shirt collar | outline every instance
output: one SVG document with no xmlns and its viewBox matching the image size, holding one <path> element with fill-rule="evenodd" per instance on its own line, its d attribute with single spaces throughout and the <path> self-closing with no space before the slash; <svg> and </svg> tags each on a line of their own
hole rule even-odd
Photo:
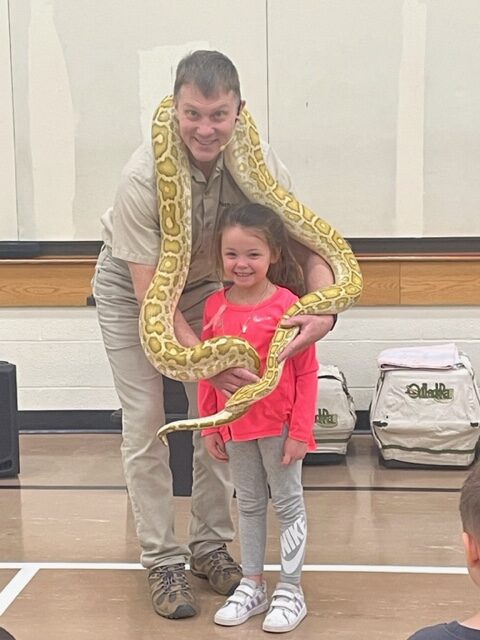
<svg viewBox="0 0 480 640">
<path fill-rule="evenodd" d="M 224 156 L 223 152 L 218 156 L 215 167 L 210 177 L 209 181 L 213 180 L 214 178 L 222 173 L 224 168 Z M 191 163 L 190 164 L 191 172 L 191 176 L 193 180 L 198 183 L 206 183 L 207 181 L 204 175 L 200 169 Z"/>
</svg>

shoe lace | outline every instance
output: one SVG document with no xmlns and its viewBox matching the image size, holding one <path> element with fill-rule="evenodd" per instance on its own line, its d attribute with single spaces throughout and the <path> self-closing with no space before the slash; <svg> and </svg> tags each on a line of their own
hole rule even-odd
<svg viewBox="0 0 480 640">
<path fill-rule="evenodd" d="M 150 575 L 155 578 L 159 578 L 162 582 L 162 586 L 165 591 L 177 591 L 189 590 L 189 586 L 185 572 L 184 565 L 179 564 L 162 567 L 158 567 L 151 570 Z"/>
<path fill-rule="evenodd" d="M 224 546 L 211 552 L 210 559 L 212 565 L 215 572 L 230 573 L 234 573 L 238 571 L 238 565 L 230 555 Z"/>
</svg>

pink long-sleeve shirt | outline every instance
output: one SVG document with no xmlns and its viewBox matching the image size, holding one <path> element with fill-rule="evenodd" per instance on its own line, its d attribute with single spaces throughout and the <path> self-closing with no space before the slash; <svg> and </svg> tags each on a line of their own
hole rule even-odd
<svg viewBox="0 0 480 640">
<path fill-rule="evenodd" d="M 231 424 L 216 429 L 221 434 L 224 441 L 232 440 L 241 441 L 281 435 L 286 424 L 288 426 L 289 436 L 296 440 L 308 443 L 310 450 L 316 449 L 313 434 L 317 397 L 317 374 L 318 368 L 315 345 L 311 346 L 286 361 L 279 384 L 271 394 L 251 406 L 246 414 Z M 208 298 L 205 306 L 202 339 L 227 335 L 244 337 L 257 351 L 261 360 L 261 374 L 264 369 L 270 343 L 282 314 L 299 298 L 287 289 L 278 286 L 273 295 L 258 305 L 240 305 L 232 303 L 226 298 L 227 289 L 218 290 Z M 214 415 L 224 407 L 227 398 L 206 379 L 199 382 L 199 416 Z M 215 429 L 204 430 L 203 435 L 211 434 Z"/>
</svg>

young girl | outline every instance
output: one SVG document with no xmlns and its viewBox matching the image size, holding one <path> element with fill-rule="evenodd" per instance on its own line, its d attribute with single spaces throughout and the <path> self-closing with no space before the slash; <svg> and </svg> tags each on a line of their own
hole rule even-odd
<svg viewBox="0 0 480 640">
<path fill-rule="evenodd" d="M 306 607 L 300 581 L 306 542 L 306 520 L 301 479 L 302 460 L 308 450 L 316 448 L 312 433 L 316 408 L 317 364 L 315 349 L 314 345 L 286 361 L 279 385 L 270 395 L 254 404 L 244 416 L 230 425 L 203 431 L 204 441 L 211 456 L 220 461 L 229 461 L 237 497 L 240 541 L 244 577 L 235 591 L 217 612 L 214 619 L 217 624 L 231 626 L 243 623 L 250 617 L 268 610 L 263 625 L 264 631 L 285 632 L 294 629 L 306 615 Z M 288 235 L 280 217 L 267 207 L 256 204 L 249 204 L 225 212 L 219 223 L 217 233 L 217 259 L 224 277 L 233 284 L 209 297 L 205 305 L 203 339 L 219 335 L 239 335 L 249 341 L 257 350 L 264 368 L 270 342 L 276 327 L 284 313 L 298 298 L 292 291 L 303 294 L 302 274 L 288 247 Z M 280 524 L 281 536 L 281 574 L 269 607 L 262 573 L 265 555 L 268 485 L 271 491 L 272 503 Z M 201 416 L 214 414 L 224 406 L 226 398 L 206 380 L 199 383 L 199 411 Z"/>
</svg>

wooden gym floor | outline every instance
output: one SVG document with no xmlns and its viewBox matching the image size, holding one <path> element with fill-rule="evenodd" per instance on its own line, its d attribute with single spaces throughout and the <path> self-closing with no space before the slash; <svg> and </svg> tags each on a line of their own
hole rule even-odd
<svg viewBox="0 0 480 640">
<path fill-rule="evenodd" d="M 204 580 L 190 579 L 202 603 L 199 617 L 172 622 L 158 617 L 151 608 L 145 573 L 138 564 L 139 553 L 120 463 L 118 434 L 21 434 L 21 476 L 0 481 L 0 624 L 19 640 L 167 640 L 179 637 L 250 639 L 265 638 L 259 615 L 238 628 L 220 628 L 212 622 L 214 612 L 224 599 L 208 589 Z M 390 470 L 380 467 L 370 434 L 360 434 L 353 437 L 346 463 L 332 466 L 305 466 L 304 481 L 309 524 L 309 537 L 303 582 L 309 613 L 302 625 L 288 636 L 342 640 L 405 639 L 419 626 L 466 617 L 478 608 L 479 597 L 464 568 L 458 508 L 459 490 L 467 471 Z M 277 578 L 279 549 L 277 526 L 270 512 L 267 579 L 271 590 Z M 190 498 L 176 498 L 178 536 L 185 538 Z M 232 552 L 238 557 L 238 545 L 233 543 Z"/>
</svg>

